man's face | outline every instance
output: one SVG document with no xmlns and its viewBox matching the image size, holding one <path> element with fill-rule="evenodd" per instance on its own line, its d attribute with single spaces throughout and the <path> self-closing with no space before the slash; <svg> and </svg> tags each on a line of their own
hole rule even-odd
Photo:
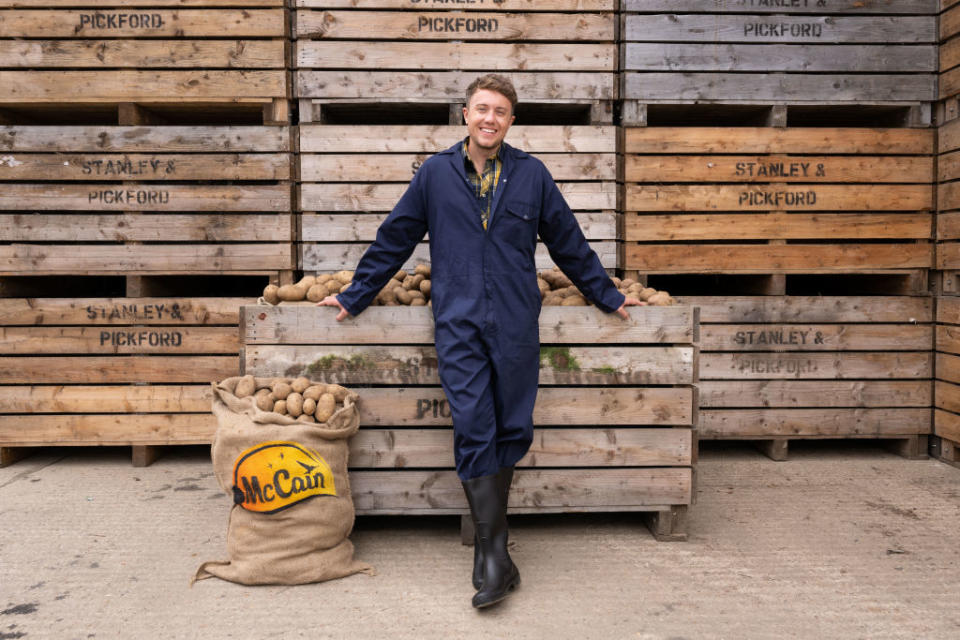
<svg viewBox="0 0 960 640">
<path fill-rule="evenodd" d="M 472 95 L 469 104 L 462 110 L 467 127 L 470 143 L 480 149 L 493 150 L 499 147 L 514 119 L 511 102 L 502 94 L 493 90 L 479 89 Z"/>
</svg>

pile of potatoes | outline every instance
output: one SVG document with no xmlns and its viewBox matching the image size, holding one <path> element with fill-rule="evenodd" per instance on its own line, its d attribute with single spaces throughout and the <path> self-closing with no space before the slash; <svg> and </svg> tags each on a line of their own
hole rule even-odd
<svg viewBox="0 0 960 640">
<path fill-rule="evenodd" d="M 239 398 L 253 396 L 255 404 L 261 411 L 278 413 L 292 417 L 299 421 L 311 423 L 325 423 L 343 404 L 350 391 L 342 385 L 315 383 L 304 377 L 293 379 L 275 378 L 270 381 L 269 386 L 257 388 L 255 377 L 247 374 L 238 381 L 234 394 Z"/>
<path fill-rule="evenodd" d="M 586 306 L 591 304 L 566 275 L 556 266 L 551 270 L 542 271 L 538 276 L 538 285 L 544 306 Z M 612 277 L 612 281 L 620 292 L 629 297 L 633 297 L 653 306 L 669 306 L 675 304 L 674 299 L 665 291 L 658 291 L 652 288 L 646 287 L 632 279 L 623 279 Z"/>
<path fill-rule="evenodd" d="M 323 274 L 316 276 L 306 276 L 295 284 L 279 286 L 271 284 L 264 289 L 263 296 L 268 303 L 275 305 L 281 302 L 297 302 L 302 301 L 319 302 L 329 295 L 345 292 L 352 282 L 354 272 L 345 270 L 332 274 Z M 430 275 L 431 271 L 429 265 L 419 264 L 412 273 L 402 270 L 397 272 L 378 294 L 373 303 L 374 305 L 387 306 L 407 305 L 412 306 L 425 306 L 429 303 L 431 287 Z"/>
</svg>

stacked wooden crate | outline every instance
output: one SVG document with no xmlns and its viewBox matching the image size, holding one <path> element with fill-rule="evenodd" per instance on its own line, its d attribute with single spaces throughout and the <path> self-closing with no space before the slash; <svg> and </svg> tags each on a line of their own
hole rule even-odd
<svg viewBox="0 0 960 640">
<path fill-rule="evenodd" d="M 611 511 L 642 511 L 652 516 L 652 531 L 660 539 L 685 539 L 686 508 L 695 498 L 697 339 L 696 310 L 686 307 L 633 309 L 628 322 L 588 308 L 545 308 L 541 317 L 541 385 L 534 414 L 535 431 L 532 449 L 519 465 L 510 499 L 512 513 Z M 468 509 L 453 466 L 451 415 L 438 379 L 431 310 L 411 307 L 370 308 L 359 316 L 337 324 L 331 312 L 308 305 L 242 307 L 242 361 L 245 372 L 263 377 L 303 375 L 356 388 L 360 392 L 361 430 L 351 441 L 350 467 L 353 497 L 359 514 L 463 514 Z"/>
<path fill-rule="evenodd" d="M 0 446 L 8 460 L 20 446 L 99 444 L 135 445 L 135 459 L 146 462 L 153 452 L 142 445 L 207 441 L 211 432 L 205 383 L 236 373 L 238 304 L 255 296 L 269 280 L 289 282 L 295 269 L 291 132 L 288 122 L 287 30 L 284 7 L 276 0 L 233 3 L 198 1 L 185 10 L 166 0 L 121 3 L 98 0 L 18 1 L 0 13 L 0 46 L 5 49 L 0 74 L 0 182 L 0 220 L 5 244 L 0 247 L 0 346 L 5 402 L 0 402 Z"/>
</svg>

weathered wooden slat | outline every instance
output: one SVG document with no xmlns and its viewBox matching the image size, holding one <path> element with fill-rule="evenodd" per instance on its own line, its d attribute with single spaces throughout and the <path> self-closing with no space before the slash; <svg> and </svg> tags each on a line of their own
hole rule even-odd
<svg viewBox="0 0 960 640">
<path fill-rule="evenodd" d="M 956 442 L 960 442 L 960 415 L 937 409 L 934 412 L 934 434 L 943 438 Z"/>
<path fill-rule="evenodd" d="M 417 307 L 370 307 L 359 316 L 337 322 L 329 309 L 321 309 L 306 303 L 280 306 L 245 305 L 242 310 L 245 345 L 298 344 L 432 344 L 434 340 L 434 324 L 431 310 Z M 539 321 L 541 342 L 545 344 L 562 343 L 653 344 L 693 342 L 694 338 L 693 310 L 689 307 L 628 307 L 630 318 L 626 321 L 615 315 L 604 313 L 595 308 L 543 307 Z"/>
<path fill-rule="evenodd" d="M 960 41 L 955 38 L 951 38 L 945 42 L 941 41 L 939 48 L 939 70 L 944 71 L 949 70 L 960 65 Z"/>
<path fill-rule="evenodd" d="M 144 356 L 10 356 L 0 357 L 0 384 L 106 384 L 140 382 L 147 383 L 203 383 L 238 375 L 239 365 L 237 356 L 191 356 L 148 355 Z"/>
<path fill-rule="evenodd" d="M 873 323 L 929 323 L 933 321 L 933 299 L 928 297 L 898 296 L 677 296 L 679 304 L 699 307 L 701 323 Z M 960 318 L 960 304 L 956 310 Z"/>
<path fill-rule="evenodd" d="M 743 15 L 724 13 L 708 15 L 670 13 L 668 14 L 628 15 L 624 17 L 624 41 L 650 40 L 682 42 L 713 42 L 830 43 L 846 44 L 859 43 L 938 43 L 934 16 L 831 16 Z"/>
<path fill-rule="evenodd" d="M 238 325 L 240 305 L 250 304 L 250 298 L 185 298 L 155 298 L 0 298 L 0 326 L 113 325 Z"/>
<path fill-rule="evenodd" d="M 251 99 L 262 100 L 287 97 L 289 91 L 286 72 L 282 70 L 259 71 L 218 70 L 214 72 L 205 70 L 159 71 L 143 70 L 74 71 L 0 71 L 0 85 L 6 89 L 0 95 L 0 103 L 58 102 L 62 101 L 85 102 L 147 102 L 155 100 L 181 102 L 209 100 L 235 102 Z"/>
<path fill-rule="evenodd" d="M 864 380 L 843 381 L 839 380 L 737 380 L 733 381 L 703 381 L 698 384 L 700 408 L 742 408 L 746 407 L 765 408 L 866 407 L 930 407 L 932 400 L 929 380 L 904 381 Z"/>
<path fill-rule="evenodd" d="M 317 125 L 305 124 L 300 126 L 300 149 L 302 153 L 434 153 L 448 148 L 465 137 L 464 128 L 460 126 L 420 125 Z M 507 143 L 533 153 L 617 153 L 616 126 L 535 126 L 518 124 L 510 128 Z M 2 133 L 4 128 L 0 128 L 0 149 L 4 148 Z M 932 151 L 932 137 L 928 133 L 927 141 Z"/>
<path fill-rule="evenodd" d="M 0 0 L 0 7 L 34 8 L 75 7 L 84 7 L 104 9 L 112 9 L 119 6 L 128 7 L 162 7 L 166 6 L 185 7 L 195 6 L 208 8 L 221 6 L 232 7 L 284 7 L 284 0 L 124 0 L 120 2 L 116 0 Z"/>
<path fill-rule="evenodd" d="M 936 359 L 935 370 L 937 379 L 952 382 L 960 383 L 960 356 L 943 353 L 936 353 Z"/>
<path fill-rule="evenodd" d="M 624 76 L 622 98 L 652 101 L 670 101 L 717 100 L 767 103 L 780 100 L 834 102 L 861 101 L 896 101 L 913 102 L 934 101 L 937 95 L 937 77 L 933 74 L 802 74 L 772 73 L 674 73 L 654 72 L 646 73 L 626 72 Z M 941 76 L 941 95 L 943 92 L 943 80 Z"/>
<path fill-rule="evenodd" d="M 516 40 L 531 41 L 544 40 L 613 42 L 616 23 L 613 14 L 579 13 L 575 16 L 544 13 L 508 13 L 496 12 L 452 14 L 444 12 L 419 11 L 401 12 L 366 11 L 319 11 L 299 10 L 296 15 L 296 38 L 301 39 L 347 39 L 414 40 Z"/>
<path fill-rule="evenodd" d="M 952 6 L 944 9 L 939 18 L 939 40 L 944 41 L 960 32 L 960 7 Z"/>
<path fill-rule="evenodd" d="M 624 153 L 699 154 L 799 154 L 913 154 L 928 155 L 935 152 L 934 129 L 915 129 L 804 127 L 775 128 L 771 127 L 627 127 L 624 133 Z M 954 131 L 960 148 L 960 123 L 949 130 Z"/>
<path fill-rule="evenodd" d="M 573 43 L 547 44 L 532 42 L 490 43 L 466 42 L 381 42 L 302 41 L 296 43 L 296 68 L 403 69 L 441 70 L 482 68 L 489 71 L 616 71 L 616 48 L 614 44 Z"/>
<path fill-rule="evenodd" d="M 929 349 L 933 338 L 933 327 L 929 325 L 899 324 L 744 324 L 718 325 L 708 324 L 701 327 L 701 348 L 706 351 L 910 351 Z"/>
<path fill-rule="evenodd" d="M 677 245 L 626 244 L 625 249 L 625 261 L 624 268 L 667 273 L 695 272 L 706 273 L 729 272 L 825 271 L 865 272 L 872 270 L 904 268 L 931 268 L 933 264 L 932 245 L 918 243 L 914 244 L 815 244 L 777 245 L 751 244 Z"/>
<path fill-rule="evenodd" d="M 301 217 L 301 230 L 300 239 L 305 242 L 320 241 L 333 241 L 337 242 L 362 241 L 370 242 L 375 239 L 377 230 L 388 214 L 314 214 L 304 213 Z M 616 214 L 612 212 L 598 213 L 586 213 L 576 212 L 575 216 L 586 238 L 593 240 L 617 240 Z"/>
<path fill-rule="evenodd" d="M 960 182 L 950 182 L 937 185 L 937 199 L 938 209 L 941 211 L 960 209 Z"/>
<path fill-rule="evenodd" d="M 349 244 L 330 243 L 311 245 L 301 245 L 301 267 L 308 271 L 336 271 L 342 269 L 353 269 L 358 263 L 369 243 Z M 593 241 L 588 244 L 597 254 L 601 264 L 606 269 L 617 268 L 617 243 L 605 241 Z M 420 264 L 430 264 L 429 245 L 421 242 L 415 248 L 409 259 L 401 265 L 401 269 L 411 269 Z M 535 268 L 540 269 L 549 269 L 554 265 L 544 244 L 538 243 L 534 258 Z M 3 265 L 3 252 L 0 246 L 0 265 Z"/>
<path fill-rule="evenodd" d="M 336 8 L 351 9 L 423 9 L 428 3 L 431 10 L 439 10 L 448 9 L 460 11 L 465 10 L 531 11 L 616 11 L 616 0 L 474 0 L 466 5 L 462 2 L 452 3 L 448 6 L 438 2 L 429 3 L 418 0 L 296 0 L 294 6 L 300 8 L 313 8 L 330 9 Z"/>
<path fill-rule="evenodd" d="M 6 184 L 0 194 L 0 210 L 114 210 L 175 211 L 270 211 L 283 212 L 291 210 L 290 185 L 201 185 L 193 184 L 125 185 L 113 183 L 71 184 L 19 184 Z"/>
<path fill-rule="evenodd" d="M 932 214 L 928 213 L 911 214 L 907 213 L 878 214 L 860 213 L 799 213 L 771 212 L 756 214 L 672 214 L 658 215 L 627 213 L 624 217 L 624 240 L 629 241 L 676 241 L 774 239 L 792 240 L 801 239 L 883 239 L 896 240 L 929 238 Z"/>
<path fill-rule="evenodd" d="M 216 429 L 216 420 L 212 414 L 111 414 L 105 415 L 0 415 L 0 443 L 10 446 L 67 445 L 95 445 L 99 446 L 145 444 L 206 444 L 210 442 Z"/>
<path fill-rule="evenodd" d="M 121 9 L 90 11 L 60 9 L 44 10 L 17 9 L 6 11 L 0 20 L 0 38 L 68 38 L 109 37 L 114 38 L 137 37 L 176 37 L 181 38 L 224 37 L 285 37 L 283 9 L 198 9 L 176 10 L 156 8 L 132 11 Z"/>
<path fill-rule="evenodd" d="M 95 241 L 118 242 L 193 241 L 197 242 L 290 241 L 292 230 L 291 216 L 280 214 L 238 214 L 234 215 L 172 214 L 133 214 L 86 215 L 82 214 L 0 214 L 0 236 L 11 242 L 73 242 Z"/>
<path fill-rule="evenodd" d="M 111 180 L 164 181 L 189 180 L 286 180 L 290 178 L 290 156 L 281 154 L 96 154 L 21 154 L 6 156 L 0 167 L 0 180 L 34 181 L 47 180 L 69 180 L 86 181 Z"/>
<path fill-rule="evenodd" d="M 229 354 L 239 352 L 239 342 L 236 328 L 232 327 L 129 327 L 121 328 L 99 327 L 0 327 L 0 355 L 112 354 L 134 354 L 149 353 L 182 354 Z"/>
<path fill-rule="evenodd" d="M 942 296 L 937 298 L 936 323 L 960 324 L 960 297 L 948 296 Z"/>
<path fill-rule="evenodd" d="M 408 182 L 430 154 L 404 154 L 376 155 L 366 154 L 338 154 L 322 155 L 304 154 L 300 155 L 301 179 L 305 182 L 313 181 L 336 182 L 344 181 L 367 182 L 372 180 Z M 539 153 L 535 155 L 543 162 L 555 180 L 616 180 L 616 155 L 593 153 Z M 0 177 L 4 173 L 0 164 Z"/>
<path fill-rule="evenodd" d="M 209 384 L 201 385 L 112 385 L 90 386 L 68 385 L 45 386 L 41 385 L 0 387 L 0 413 L 29 413 L 33 414 L 58 413 L 209 413 L 213 394 Z"/>
<path fill-rule="evenodd" d="M 0 275 L 24 274 L 31 275 L 63 273 L 73 275 L 84 273 L 116 273 L 135 276 L 136 272 L 199 273 L 219 273 L 233 271 L 272 271 L 295 268 L 295 263 L 288 244 L 259 243 L 255 244 L 225 244 L 203 245 L 184 244 L 142 245 L 32 245 L 24 244 L 0 245 Z"/>
<path fill-rule="evenodd" d="M 930 352 L 858 353 L 753 353 L 743 354 L 702 352 L 700 358 L 700 380 L 816 379 L 916 379 L 931 378 L 933 371 L 933 358 Z"/>
<path fill-rule="evenodd" d="M 0 57 L 7 68 L 134 68 L 138 69 L 159 68 L 228 68 L 251 69 L 284 68 L 284 42 L 280 40 L 246 40 L 232 41 L 200 40 L 185 41 L 115 40 L 13 40 L 0 42 Z"/>
<path fill-rule="evenodd" d="M 953 354 L 960 354 L 960 327 L 949 325 L 937 325 L 936 330 L 936 350 Z"/>
<path fill-rule="evenodd" d="M 960 386 L 952 383 L 939 380 L 936 380 L 934 392 L 935 402 L 935 407 L 955 413 L 960 413 Z"/>
<path fill-rule="evenodd" d="M 937 168 L 937 177 L 940 182 L 944 182 L 950 180 L 960 179 L 960 152 L 951 152 L 942 154 L 938 157 Z"/>
<path fill-rule="evenodd" d="M 960 268 L 960 243 L 949 242 L 937 244 L 936 257 L 936 268 L 942 270 L 947 270 Z"/>
<path fill-rule="evenodd" d="M 784 2 L 756 0 L 743 0 L 731 3 L 727 0 L 623 0 L 622 10 L 626 12 L 659 12 L 712 13 L 717 12 L 759 14 L 769 13 L 822 14 L 824 7 L 814 2 Z M 831 0 L 829 7 L 831 13 L 844 14 L 922 14 L 935 15 L 938 11 L 938 0 L 885 0 L 881 2 L 865 2 L 861 0 Z"/>
<path fill-rule="evenodd" d="M 516 472 L 510 495 L 511 509 L 530 507 L 539 509 L 561 507 L 566 510 L 596 506 L 611 509 L 676 504 L 689 504 L 692 497 L 692 471 L 688 468 L 619 468 L 615 469 L 595 469 L 574 473 L 567 470 L 539 470 L 523 469 Z M 351 495 L 359 513 L 409 513 L 418 511 L 436 513 L 466 511 L 467 505 L 462 486 L 454 471 L 358 471 L 350 473 Z"/>
<path fill-rule="evenodd" d="M 717 210 L 721 211 L 758 210 L 878 211 L 884 210 L 912 211 L 933 209 L 933 191 L 929 185 L 869 185 L 865 184 L 837 185 L 802 184 L 782 185 L 679 185 L 627 184 L 625 190 L 625 211 L 696 211 Z"/>
<path fill-rule="evenodd" d="M 692 432 L 686 429 L 649 429 L 536 429 L 530 450 L 516 465 L 521 468 L 547 467 L 637 467 L 691 465 Z M 398 430 L 362 429 L 350 442 L 350 467 L 354 469 L 375 468 L 450 468 L 454 466 L 452 429 L 402 429 Z"/>
<path fill-rule="evenodd" d="M 628 155 L 625 159 L 625 182 L 730 182 L 791 183 L 816 182 L 837 183 L 853 182 L 882 183 L 929 183 L 933 168 L 933 157 L 889 156 L 805 156 L 783 155 L 757 156 L 728 156 L 708 155 L 696 156 Z"/>
<path fill-rule="evenodd" d="M 237 153 L 264 152 L 287 152 L 291 151 L 289 127 L 265 126 L 66 126 L 0 126 L 0 150 L 8 152 L 121 153 L 224 152 Z"/>
<path fill-rule="evenodd" d="M 895 73 L 934 73 L 937 68 L 937 47 L 932 45 L 844 44 L 805 44 L 800 55 L 797 46 L 792 44 L 668 43 L 626 42 L 624 46 L 624 70 L 633 71 L 705 72 L 710 71 L 745 72 L 821 72 L 848 73 L 852 72 Z"/>
<path fill-rule="evenodd" d="M 939 94 L 939 99 L 943 100 L 954 96 L 960 93 L 960 68 L 955 67 L 940 74 L 938 78 Z"/>
<path fill-rule="evenodd" d="M 830 437 L 873 436 L 878 437 L 913 434 L 927 434 L 930 430 L 930 410 L 926 408 L 884 408 L 880 409 L 858 408 L 854 409 L 831 408 L 823 409 L 713 409 L 701 411 L 701 421 L 698 435 L 703 439 L 734 437 L 805 436 Z"/>
<path fill-rule="evenodd" d="M 434 347 L 420 347 L 271 345 L 267 346 L 253 345 L 245 348 L 245 371 L 256 371 L 259 376 L 306 376 L 346 385 L 357 384 L 402 384 L 439 385 L 437 356 Z M 540 384 L 631 385 L 644 384 L 690 384 L 693 379 L 694 350 L 690 347 L 554 347 L 541 350 Z"/>
<path fill-rule="evenodd" d="M 346 72 L 334 71 L 300 70 L 295 73 L 296 98 L 358 98 L 375 97 L 380 99 L 416 97 L 418 101 L 427 102 L 433 100 L 463 102 L 465 88 L 478 74 L 474 71 L 439 71 L 407 72 L 399 71 L 381 72 L 357 70 Z M 509 78 L 524 101 L 549 100 L 594 99 L 609 100 L 615 97 L 614 74 L 579 72 L 503 72 Z M 0 74 L 0 82 L 5 78 Z"/>
</svg>

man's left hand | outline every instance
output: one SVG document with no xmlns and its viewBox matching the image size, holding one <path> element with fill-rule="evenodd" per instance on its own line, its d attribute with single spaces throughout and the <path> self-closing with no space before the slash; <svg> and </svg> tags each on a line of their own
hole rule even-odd
<svg viewBox="0 0 960 640">
<path fill-rule="evenodd" d="M 625 307 L 630 306 L 647 306 L 647 303 L 638 299 L 631 297 L 626 297 L 624 303 L 615 311 L 623 320 L 629 319 L 629 315 L 625 308 Z"/>
</svg>

